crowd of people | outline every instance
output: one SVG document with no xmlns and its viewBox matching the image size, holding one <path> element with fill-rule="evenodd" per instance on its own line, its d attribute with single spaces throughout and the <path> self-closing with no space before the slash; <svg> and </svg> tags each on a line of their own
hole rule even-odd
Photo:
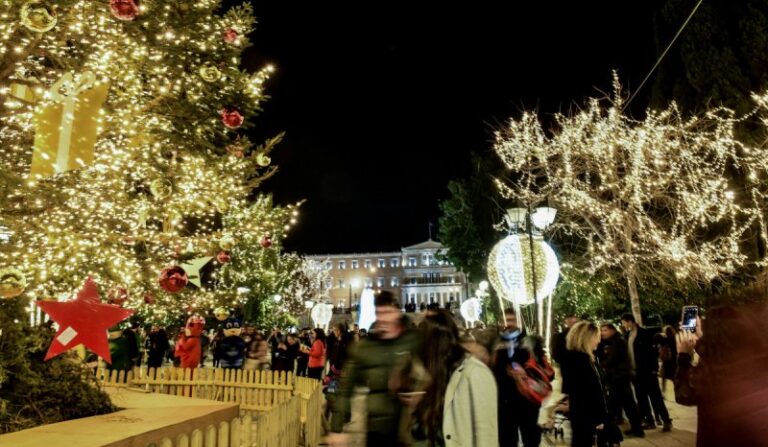
<svg viewBox="0 0 768 447">
<path fill-rule="evenodd" d="M 153 325 L 144 338 L 138 325 L 110 335 L 110 344 L 127 352 L 113 354 L 113 368 L 128 369 L 145 361 L 148 368 L 170 364 L 185 367 L 205 366 L 210 354 L 211 367 L 284 371 L 322 380 L 326 396 L 330 446 L 348 446 L 349 438 L 343 428 L 351 419 L 351 400 L 356 389 L 366 389 L 366 446 L 382 446 L 539 446 L 555 411 L 570 421 L 571 446 L 619 446 L 625 436 L 644 437 L 648 430 L 672 431 L 672 421 L 661 390 L 674 383 L 676 400 L 683 405 L 699 405 L 698 445 L 761 445 L 768 436 L 768 429 L 762 421 L 768 420 L 768 385 L 765 374 L 751 372 L 768 370 L 768 342 L 761 332 L 748 348 L 738 340 L 755 327 L 764 327 L 768 316 L 767 307 L 714 309 L 709 316 L 705 338 L 703 321 L 699 320 L 695 332 L 678 332 L 671 326 L 653 330 L 640 326 L 632 314 L 624 314 L 618 322 L 595 323 L 586 317 L 566 316 L 563 329 L 550 340 L 552 365 L 541 337 L 524 333 L 514 309 L 505 309 L 503 328 L 461 330 L 449 309 L 427 308 L 417 325 L 400 307 L 391 293 L 384 291 L 375 296 L 376 320 L 369 332 L 338 322 L 327 335 L 321 327 L 285 333 L 275 326 L 268 336 L 230 316 L 216 332 L 205 333 L 201 319 L 191 318 L 172 341 L 164 329 Z M 553 364 L 559 367 L 564 398 L 554 402 L 550 398 L 555 372 Z M 543 404 L 549 404 L 546 413 L 540 418 Z"/>
</svg>

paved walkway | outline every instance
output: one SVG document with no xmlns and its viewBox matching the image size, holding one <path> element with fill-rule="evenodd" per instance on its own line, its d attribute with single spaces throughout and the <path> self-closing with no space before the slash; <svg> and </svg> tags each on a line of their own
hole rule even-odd
<svg viewBox="0 0 768 447">
<path fill-rule="evenodd" d="M 653 430 L 646 430 L 646 438 L 639 438 L 627 437 L 622 443 L 622 447 L 694 447 L 696 443 L 696 435 L 697 417 L 696 408 L 681 406 L 674 402 L 673 390 L 669 390 L 665 395 L 665 402 L 673 421 L 673 428 L 671 432 L 663 433 L 660 428 Z M 352 401 L 352 421 L 345 426 L 345 432 L 350 433 L 352 439 L 349 447 L 365 447 L 365 394 L 358 394 Z M 570 429 L 566 421 L 565 426 L 565 439 L 555 441 L 550 438 L 543 438 L 541 446 L 570 446 Z M 553 393 L 551 399 L 560 399 L 559 393 Z M 555 383 L 556 390 L 560 386 Z M 629 427 L 622 427 L 623 431 Z"/>
</svg>

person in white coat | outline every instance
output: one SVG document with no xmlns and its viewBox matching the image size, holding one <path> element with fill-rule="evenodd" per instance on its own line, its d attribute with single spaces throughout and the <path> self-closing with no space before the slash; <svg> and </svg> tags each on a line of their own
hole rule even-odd
<svg viewBox="0 0 768 447">
<path fill-rule="evenodd" d="M 458 328 L 452 316 L 444 310 L 438 310 L 425 318 L 421 325 L 422 337 L 421 361 L 431 377 L 430 383 L 416 405 L 413 415 L 412 433 L 416 446 L 445 447 L 494 447 L 499 446 L 497 420 L 497 391 L 495 379 L 489 368 L 462 347 Z"/>
</svg>

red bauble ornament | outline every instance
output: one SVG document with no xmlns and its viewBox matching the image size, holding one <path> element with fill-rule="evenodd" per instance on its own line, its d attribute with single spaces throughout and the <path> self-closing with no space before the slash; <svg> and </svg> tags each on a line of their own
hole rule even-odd
<svg viewBox="0 0 768 447">
<path fill-rule="evenodd" d="M 108 303 L 113 305 L 122 306 L 127 300 L 129 296 L 127 289 L 123 287 L 112 288 L 108 293 Z"/>
<path fill-rule="evenodd" d="M 228 28 L 223 34 L 223 38 L 226 43 L 232 44 L 236 42 L 238 40 L 239 34 L 236 30 L 232 28 Z"/>
<path fill-rule="evenodd" d="M 128 21 L 134 20 L 139 14 L 139 0 L 110 0 L 109 5 L 112 15 L 119 20 Z"/>
<path fill-rule="evenodd" d="M 219 263 L 224 264 L 230 262 L 231 258 L 230 254 L 226 251 L 222 251 L 217 254 L 216 258 Z"/>
<path fill-rule="evenodd" d="M 179 266 L 170 266 L 163 269 L 158 279 L 159 285 L 168 292 L 172 293 L 176 293 L 182 290 L 188 283 L 188 277 L 184 269 Z"/>
<path fill-rule="evenodd" d="M 153 294 L 151 293 L 146 293 L 144 296 L 144 303 L 150 305 L 154 304 L 155 302 L 155 298 Z"/>
<path fill-rule="evenodd" d="M 226 127 L 230 129 L 235 129 L 240 127 L 244 123 L 244 118 L 238 109 L 234 107 L 227 107 L 220 110 L 221 120 Z"/>
<path fill-rule="evenodd" d="M 132 315 L 133 311 L 100 302 L 97 286 L 89 277 L 74 300 L 66 302 L 44 301 L 36 301 L 37 305 L 59 324 L 59 328 L 50 346 L 45 358 L 47 360 L 80 344 L 84 346 L 111 363 L 111 357 L 107 337 L 107 330 L 119 322 Z"/>
<path fill-rule="evenodd" d="M 260 243 L 261 247 L 266 249 L 271 247 L 272 245 L 272 241 L 270 236 L 269 235 L 265 235 L 261 240 Z"/>
</svg>

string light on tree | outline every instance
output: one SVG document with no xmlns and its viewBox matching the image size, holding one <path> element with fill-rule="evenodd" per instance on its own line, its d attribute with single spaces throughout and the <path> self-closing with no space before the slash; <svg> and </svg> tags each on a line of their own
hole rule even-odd
<svg viewBox="0 0 768 447">
<path fill-rule="evenodd" d="M 586 272 L 613 272 L 626 284 L 635 317 L 642 322 L 638 284 L 651 277 L 656 284 L 670 285 L 686 282 L 708 284 L 715 279 L 731 273 L 748 261 L 741 243 L 752 234 L 758 234 L 765 241 L 763 187 L 768 169 L 768 155 L 763 147 L 750 147 L 734 139 L 734 127 L 738 121 L 733 112 L 719 107 L 693 117 L 684 117 L 674 104 L 663 110 L 649 110 L 644 120 L 635 120 L 622 113 L 623 101 L 618 83 L 615 78 L 612 105 L 605 107 L 600 99 L 591 99 L 583 109 L 571 116 L 555 115 L 555 131 L 547 132 L 534 114 L 524 113 L 520 119 L 512 119 L 505 130 L 497 133 L 495 150 L 509 170 L 508 181 L 497 181 L 504 196 L 526 203 L 539 203 L 548 199 L 561 215 L 552 229 L 577 242 L 574 247 L 585 247 L 574 254 L 572 264 Z M 729 170 L 743 172 L 748 181 L 738 187 L 729 181 Z M 764 115 L 767 103 L 764 96 L 756 97 Z"/>
</svg>

